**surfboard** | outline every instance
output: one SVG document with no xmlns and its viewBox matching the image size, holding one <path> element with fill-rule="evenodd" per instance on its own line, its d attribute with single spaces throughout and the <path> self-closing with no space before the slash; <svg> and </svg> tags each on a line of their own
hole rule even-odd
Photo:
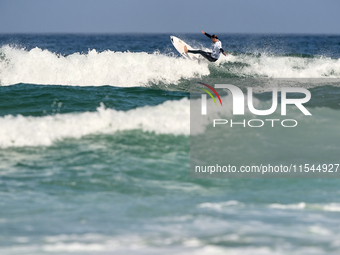
<svg viewBox="0 0 340 255">
<path fill-rule="evenodd" d="M 189 50 L 193 50 L 193 48 L 182 40 L 177 37 L 173 36 L 170 36 L 170 39 L 173 45 L 176 49 L 184 58 L 192 60 L 199 60 L 201 59 L 201 55 L 197 54 L 187 53 L 184 52 L 184 45 L 185 47 L 186 45 Z"/>
</svg>

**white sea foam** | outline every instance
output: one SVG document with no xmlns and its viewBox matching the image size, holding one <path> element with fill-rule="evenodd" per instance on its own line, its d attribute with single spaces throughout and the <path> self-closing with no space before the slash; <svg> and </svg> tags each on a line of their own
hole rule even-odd
<svg viewBox="0 0 340 255">
<path fill-rule="evenodd" d="M 323 206 L 323 210 L 327 211 L 336 212 L 340 212 L 340 203 L 329 203 L 331 204 L 327 204 Z"/>
<path fill-rule="evenodd" d="M 301 203 L 291 204 L 281 204 L 277 203 L 271 204 L 269 206 L 270 208 L 286 210 L 305 210 L 303 209 L 310 210 L 317 210 L 333 212 L 340 212 L 340 204 L 338 203 L 334 203 L 322 204 L 314 203 L 308 204 L 304 202 L 299 202 Z"/>
<path fill-rule="evenodd" d="M 14 48 L 7 45 L 0 48 L 0 85 L 10 85 L 20 83 L 42 84 L 49 85 L 69 85 L 92 86 L 110 85 L 123 87 L 144 86 L 153 83 L 178 84 L 181 78 L 186 79 L 211 75 L 206 60 L 199 63 L 179 57 L 170 56 L 157 53 L 149 54 L 145 52 L 134 53 L 130 52 L 114 52 L 109 50 L 101 52 L 94 50 L 84 53 L 76 53 L 66 56 L 56 54 L 47 50 L 36 48 L 30 50 Z M 264 54 L 260 56 L 241 54 L 236 56 L 230 55 L 226 57 L 222 56 L 214 65 L 219 66 L 222 73 L 226 72 L 224 64 L 228 65 L 228 72 L 240 76 L 283 78 L 340 78 L 340 59 L 332 59 L 327 57 L 304 58 L 296 56 L 279 56 L 271 54 Z M 242 63 L 245 65 L 232 65 L 232 63 Z"/>
<path fill-rule="evenodd" d="M 51 116 L 37 117 L 28 116 L 30 117 L 8 115 L 0 118 L 0 147 L 4 148 L 14 146 L 14 147 L 27 146 L 50 146 L 53 142 L 69 138 L 75 138 L 77 139 L 90 134 L 101 134 L 114 133 L 119 131 L 139 129 L 148 132 L 153 132 L 157 134 L 190 135 L 189 101 L 186 97 L 182 99 L 175 101 L 168 101 L 156 106 L 147 106 L 134 109 L 127 111 L 119 111 L 112 109 L 106 109 L 103 104 L 97 108 L 97 112 L 90 112 L 66 114 L 59 114 Z"/>
<path fill-rule="evenodd" d="M 320 203 L 309 203 L 302 202 L 298 203 L 286 204 L 275 203 L 269 204 L 268 207 L 273 209 L 284 210 L 310 210 L 323 211 L 336 212 L 340 212 L 340 204 L 338 203 L 318 204 Z M 198 208 L 203 208 L 210 209 L 218 211 L 222 211 L 228 208 L 238 206 L 236 207 L 244 206 L 244 203 L 238 202 L 240 201 L 230 200 L 230 201 L 211 203 L 210 202 L 199 204 Z"/>
<path fill-rule="evenodd" d="M 190 61 L 183 58 L 178 58 L 157 53 L 149 54 L 145 52 L 136 53 L 128 52 L 114 52 L 109 50 L 102 52 L 91 50 L 87 53 L 76 53 L 66 56 L 59 55 L 50 51 L 37 48 L 29 50 L 15 48 L 8 46 L 2 46 L 0 49 L 0 85 L 10 85 L 20 83 L 42 84 L 49 85 L 70 85 L 93 86 L 110 85 L 124 87 L 141 86 L 146 85 L 151 82 L 156 83 L 160 82 L 176 84 L 182 78 L 186 79 L 209 74 L 208 63 L 203 63 L 199 64 L 194 61 Z"/>
<path fill-rule="evenodd" d="M 217 211 L 222 211 L 227 208 L 232 207 L 238 206 L 236 207 L 244 206 L 244 204 L 238 201 L 234 200 L 228 200 L 230 201 L 220 202 L 212 203 L 208 202 L 199 204 L 198 207 L 201 208 L 209 209 Z"/>
<path fill-rule="evenodd" d="M 236 63 L 242 63 L 246 65 L 242 66 L 238 66 L 232 67 L 230 71 L 235 74 L 241 76 L 280 78 L 340 78 L 340 59 L 333 59 L 326 57 L 305 58 L 294 56 L 279 56 L 271 54 L 262 54 L 258 57 L 253 55 L 248 55 L 242 54 L 235 56 L 229 55 L 225 58 L 221 57 L 219 63 L 227 62 Z"/>
<path fill-rule="evenodd" d="M 50 115 L 41 117 L 25 116 L 20 115 L 16 116 L 8 115 L 0 118 L 0 148 L 30 146 L 49 146 L 58 141 L 69 138 L 73 138 L 78 139 L 84 136 L 92 134 L 111 134 L 119 131 L 140 129 L 145 132 L 153 132 L 157 134 L 190 135 L 190 104 L 201 104 L 199 99 L 190 101 L 186 97 L 180 100 L 168 101 L 156 106 L 147 106 L 134 109 L 127 111 L 118 111 L 114 109 L 108 109 L 102 104 L 98 107 L 96 112 L 88 112 Z M 207 105 L 213 111 L 210 117 L 192 127 L 191 131 L 193 135 L 203 133 L 210 120 L 220 115 L 223 109 L 214 106 L 213 100 L 207 99 Z M 222 97 L 223 102 L 227 105 L 231 103 L 230 96 Z M 230 105 L 229 106 L 226 115 L 231 115 Z M 259 104 L 259 100 L 255 99 L 255 104 Z M 194 114 L 200 114 L 199 112 Z"/>
<path fill-rule="evenodd" d="M 302 202 L 294 204 L 281 204 L 277 203 L 271 204 L 269 206 L 270 208 L 279 209 L 287 209 L 294 210 L 305 209 L 306 207 L 306 203 Z"/>
</svg>

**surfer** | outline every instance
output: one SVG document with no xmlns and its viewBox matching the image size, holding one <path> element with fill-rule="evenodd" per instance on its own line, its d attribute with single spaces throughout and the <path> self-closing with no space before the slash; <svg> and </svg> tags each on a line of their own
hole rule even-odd
<svg viewBox="0 0 340 255">
<path fill-rule="evenodd" d="M 217 35 L 215 34 L 211 35 L 203 31 L 202 32 L 203 34 L 210 38 L 213 43 L 213 47 L 212 52 L 206 52 L 202 50 L 188 50 L 186 46 L 184 46 L 184 51 L 185 53 L 200 54 L 209 61 L 212 62 L 213 62 L 217 61 L 219 57 L 221 52 L 225 56 L 227 55 L 222 48 L 222 44 L 220 40 L 219 42 Z"/>
</svg>

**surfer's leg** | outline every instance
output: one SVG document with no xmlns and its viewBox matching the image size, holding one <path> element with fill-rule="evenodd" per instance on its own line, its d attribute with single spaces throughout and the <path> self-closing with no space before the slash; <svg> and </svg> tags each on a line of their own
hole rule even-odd
<svg viewBox="0 0 340 255">
<path fill-rule="evenodd" d="M 194 54 L 200 54 L 209 61 L 212 62 L 214 62 L 218 59 L 213 58 L 211 55 L 211 53 L 200 50 L 189 50 L 186 52 Z"/>
<path fill-rule="evenodd" d="M 194 54 L 198 54 L 207 53 L 201 50 L 189 50 L 186 52 Z"/>
</svg>

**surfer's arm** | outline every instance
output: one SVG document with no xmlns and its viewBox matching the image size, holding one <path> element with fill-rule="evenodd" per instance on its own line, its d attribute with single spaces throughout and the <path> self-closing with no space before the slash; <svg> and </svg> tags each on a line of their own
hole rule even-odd
<svg viewBox="0 0 340 255">
<path fill-rule="evenodd" d="M 211 38 L 211 35 L 203 31 L 202 32 L 203 34 L 210 38 Z"/>
<path fill-rule="evenodd" d="M 223 48 L 220 48 L 220 53 L 221 51 L 223 55 L 225 56 L 228 55 L 224 52 Z"/>
</svg>

